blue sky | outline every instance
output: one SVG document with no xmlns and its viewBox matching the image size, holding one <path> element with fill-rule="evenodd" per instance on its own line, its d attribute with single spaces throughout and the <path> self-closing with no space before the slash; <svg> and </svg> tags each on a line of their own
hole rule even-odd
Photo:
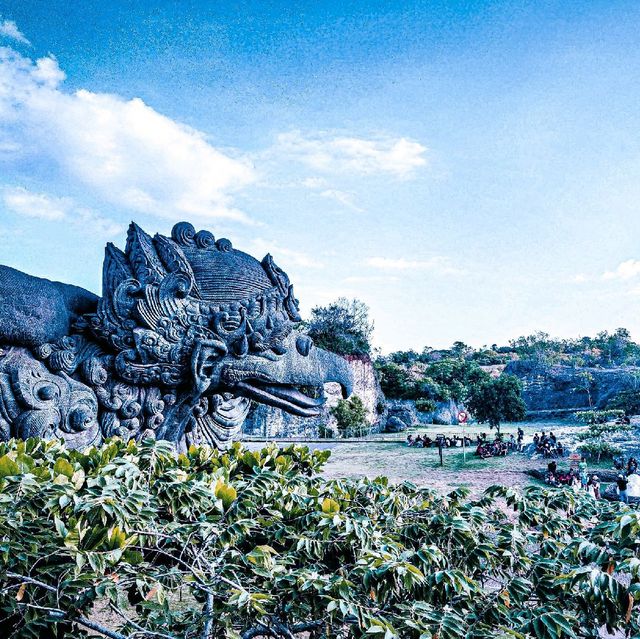
<svg viewBox="0 0 640 639">
<path fill-rule="evenodd" d="M 376 326 L 374 341 L 383 351 L 448 345 L 459 339 L 474 345 L 500 343 L 538 329 L 569 338 L 625 325 L 640 340 L 640 4 L 631 1 L 439 2 L 88 2 L 4 0 L 0 10 L 0 261 L 34 274 L 75 283 L 99 292 L 102 252 L 106 240 L 122 246 L 127 222 L 133 218 L 150 232 L 168 232 L 174 222 L 185 218 L 259 257 L 270 251 L 293 280 L 304 311 L 344 294 L 369 303 Z"/>
</svg>

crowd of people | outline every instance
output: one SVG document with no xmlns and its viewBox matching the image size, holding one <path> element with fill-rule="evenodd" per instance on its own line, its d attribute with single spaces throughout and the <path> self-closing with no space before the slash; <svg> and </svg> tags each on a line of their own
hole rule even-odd
<svg viewBox="0 0 640 639">
<path fill-rule="evenodd" d="M 480 433 L 477 438 L 476 443 L 476 454 L 482 458 L 494 456 L 504 456 L 508 453 L 517 451 L 519 452 L 523 451 L 524 431 L 520 428 L 518 428 L 516 437 L 512 432 L 506 440 L 501 434 L 497 434 L 493 440 L 489 441 L 486 433 Z"/>
<path fill-rule="evenodd" d="M 534 443 L 536 453 L 540 454 L 547 458 L 563 457 L 565 453 L 565 448 L 552 431 L 548 435 L 542 430 L 540 435 L 536 432 L 533 438 L 533 445 Z"/>
<path fill-rule="evenodd" d="M 573 467 L 566 470 L 559 470 L 555 459 L 548 463 L 546 482 L 551 485 L 556 486 L 568 486 L 577 492 L 581 490 L 591 494 L 595 499 L 600 499 L 600 480 L 597 474 L 589 474 L 586 458 L 583 456 L 578 464 L 577 468 Z"/>
<path fill-rule="evenodd" d="M 470 437 L 466 436 L 464 438 L 460 436 L 446 436 L 442 434 L 438 434 L 433 439 L 426 434 L 422 436 L 418 435 L 414 436 L 410 434 L 407 437 L 407 445 L 412 447 L 425 448 L 437 447 L 441 446 L 444 448 L 454 448 L 458 446 L 462 446 L 464 442 L 468 446 L 472 445 L 473 441 Z"/>
<path fill-rule="evenodd" d="M 583 455 L 578 463 L 577 456 L 571 456 L 572 465 L 566 469 L 559 469 L 556 460 L 564 457 L 568 452 L 553 432 L 542 431 L 533 435 L 534 452 L 550 459 L 547 466 L 546 483 L 553 486 L 569 486 L 576 492 L 583 491 L 597 499 L 601 498 L 601 482 L 597 473 L 589 473 L 586 459 Z M 516 436 L 512 433 L 506 437 L 499 433 L 490 439 L 487 433 L 480 433 L 473 439 L 468 436 L 436 434 L 433 438 L 426 434 L 408 435 L 406 441 L 408 446 L 424 448 L 453 448 L 465 445 L 469 447 L 475 445 L 477 455 L 483 459 L 495 456 L 504 456 L 511 452 L 523 452 L 525 448 L 524 443 L 524 430 L 518 427 Z M 614 466 L 619 472 L 616 481 L 617 492 L 619 500 L 628 504 L 629 476 L 638 473 L 639 463 L 633 456 L 626 460 L 614 460 Z"/>
<path fill-rule="evenodd" d="M 422 435 L 416 435 L 408 434 L 406 441 L 408 446 L 423 448 L 439 447 L 448 448 L 455 448 L 464 444 L 469 447 L 476 445 L 476 454 L 483 458 L 494 456 L 503 456 L 512 451 L 521 451 L 523 447 L 524 431 L 518 427 L 517 438 L 512 432 L 506 440 L 501 434 L 496 434 L 495 438 L 490 440 L 487 433 L 480 433 L 476 436 L 475 441 L 469 436 L 460 436 L 456 435 L 446 436 L 440 433 L 433 438 L 426 434 Z"/>
</svg>

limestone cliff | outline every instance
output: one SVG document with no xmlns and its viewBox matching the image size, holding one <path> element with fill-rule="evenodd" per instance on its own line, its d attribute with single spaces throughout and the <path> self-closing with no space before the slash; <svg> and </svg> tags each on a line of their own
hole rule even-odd
<svg viewBox="0 0 640 639">
<path fill-rule="evenodd" d="M 589 408 L 591 403 L 594 408 L 604 408 L 608 401 L 623 391 L 640 391 L 640 367 L 592 368 L 582 368 L 557 365 L 545 367 L 529 361 L 514 361 L 508 364 L 504 372 L 518 377 L 523 385 L 523 398 L 527 406 L 528 411 L 532 413 L 552 411 L 567 412 Z M 583 373 L 590 373 L 592 381 L 585 385 Z"/>
<path fill-rule="evenodd" d="M 329 410 L 336 405 L 341 396 L 339 384 L 330 383 L 325 385 L 326 403 L 321 414 L 315 418 L 301 418 L 266 405 L 254 404 L 251 409 L 243 427 L 243 434 L 250 436 L 260 436 L 268 438 L 295 437 L 318 437 L 323 427 L 337 434 L 336 422 Z M 372 432 L 378 432 L 383 429 L 386 422 L 387 412 L 385 401 L 372 361 L 369 357 L 347 356 L 346 359 L 352 372 L 354 381 L 353 394 L 359 396 L 367 410 L 368 420 L 372 427 Z"/>
</svg>

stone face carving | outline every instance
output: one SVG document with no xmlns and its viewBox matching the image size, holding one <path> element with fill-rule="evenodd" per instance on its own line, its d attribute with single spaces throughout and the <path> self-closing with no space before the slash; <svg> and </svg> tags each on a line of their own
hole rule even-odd
<svg viewBox="0 0 640 639">
<path fill-rule="evenodd" d="M 148 436 L 169 440 L 183 448 L 191 443 L 206 443 L 222 447 L 241 429 L 252 399 L 303 417 L 318 416 L 324 400 L 322 389 L 324 382 L 339 382 L 346 397 L 352 388 L 350 369 L 344 359 L 315 347 L 309 337 L 295 329 L 301 319 L 291 283 L 269 254 L 260 262 L 207 231 L 198 231 L 183 221 L 175 225 L 170 236 L 150 236 L 132 222 L 124 252 L 109 243 L 106 248 L 101 299 L 79 288 L 35 278 L 0 265 L 0 437 L 63 436 L 71 445 L 82 446 L 116 434 L 125 438 Z"/>
</svg>

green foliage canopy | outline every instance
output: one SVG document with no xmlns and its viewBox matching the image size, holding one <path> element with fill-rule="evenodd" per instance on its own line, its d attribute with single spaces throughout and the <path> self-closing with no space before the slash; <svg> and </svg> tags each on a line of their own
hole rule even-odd
<svg viewBox="0 0 640 639">
<path fill-rule="evenodd" d="M 477 420 L 482 423 L 488 423 L 493 428 L 499 428 L 500 423 L 504 421 L 522 421 L 526 415 L 526 406 L 521 396 L 522 388 L 520 380 L 513 375 L 502 375 L 496 378 L 485 378 L 472 386 L 466 405 Z"/>
<path fill-rule="evenodd" d="M 338 428 L 341 434 L 346 437 L 359 436 L 366 434 L 370 428 L 367 419 L 367 411 L 360 397 L 356 395 L 352 395 L 349 399 L 340 399 L 336 406 L 332 407 L 330 412 L 336 419 Z"/>
<path fill-rule="evenodd" d="M 640 623 L 634 604 L 640 597 L 640 515 L 622 504 L 596 501 L 584 493 L 534 487 L 520 491 L 492 486 L 480 499 L 468 501 L 462 488 L 444 497 L 406 483 L 392 487 L 385 478 L 326 480 L 317 474 L 329 453 L 294 447 L 251 452 L 235 444 L 228 453 L 194 447 L 177 456 L 165 443 L 112 441 L 84 452 L 68 451 L 57 442 L 32 441 L 0 443 L 0 610 L 6 635 L 20 639 L 84 639 L 90 632 L 118 638 L 231 639 L 312 637 L 403 639 L 565 639 L 597 636 L 602 624 L 638 636 Z M 92 614 L 96 603 L 111 611 L 110 630 Z"/>
<path fill-rule="evenodd" d="M 372 349 L 371 344 L 371 337 L 373 330 L 373 323 L 369 318 L 369 307 L 363 302 L 356 299 L 339 298 L 338 300 L 324 307 L 320 306 L 312 308 L 310 319 L 305 323 L 307 332 L 317 346 L 341 355 L 369 355 Z"/>
</svg>

